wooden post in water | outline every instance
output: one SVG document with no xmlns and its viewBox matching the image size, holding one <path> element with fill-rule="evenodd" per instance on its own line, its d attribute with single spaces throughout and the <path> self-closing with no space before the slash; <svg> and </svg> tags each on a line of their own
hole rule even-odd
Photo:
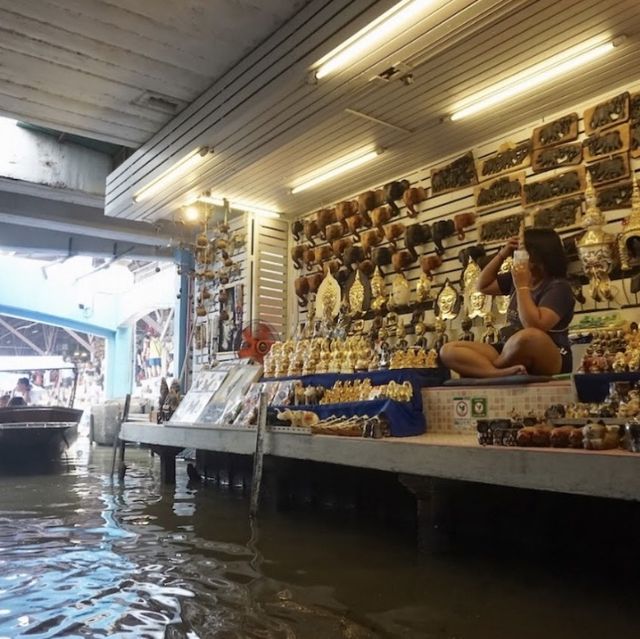
<svg viewBox="0 0 640 639">
<path fill-rule="evenodd" d="M 266 429 L 267 409 L 267 394 L 263 391 L 260 396 L 257 424 L 256 445 L 254 457 L 250 503 L 250 517 L 255 517 L 258 511 L 261 485 L 263 468 L 263 459 L 264 437 Z"/>
<path fill-rule="evenodd" d="M 129 392 L 126 396 L 119 426 L 114 438 L 112 454 L 112 464 L 110 477 L 113 477 L 116 463 L 116 454 L 119 448 L 120 455 L 120 459 L 118 473 L 119 478 L 122 479 L 126 470 L 124 465 L 125 441 L 120 439 L 120 435 L 123 423 L 128 420 L 130 408 L 131 395 Z"/>
</svg>

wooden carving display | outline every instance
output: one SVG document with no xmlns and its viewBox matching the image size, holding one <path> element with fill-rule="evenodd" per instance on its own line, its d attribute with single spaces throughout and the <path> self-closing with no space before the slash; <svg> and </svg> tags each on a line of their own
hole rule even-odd
<svg viewBox="0 0 640 639">
<path fill-rule="evenodd" d="M 617 209 L 631 208 L 632 183 L 628 182 L 596 190 L 597 206 L 602 211 Z"/>
<path fill-rule="evenodd" d="M 459 158 L 448 164 L 439 168 L 431 170 L 431 182 L 432 194 L 436 195 L 463 188 L 474 185 L 478 183 L 473 153 L 470 151 Z"/>
<path fill-rule="evenodd" d="M 629 158 L 627 153 L 622 153 L 593 163 L 587 166 L 587 169 L 591 175 L 594 186 L 598 186 L 604 184 L 629 178 L 630 173 Z"/>
<path fill-rule="evenodd" d="M 570 198 L 546 207 L 535 209 L 533 213 L 533 226 L 536 228 L 552 228 L 556 230 L 572 227 L 578 224 L 581 208 L 582 198 Z"/>
<path fill-rule="evenodd" d="M 585 161 L 590 162 L 601 157 L 629 150 L 629 139 L 630 135 L 629 126 L 625 124 L 620 126 L 602 131 L 594 134 L 583 141 Z"/>
<path fill-rule="evenodd" d="M 577 165 L 581 163 L 582 159 L 582 146 L 580 142 L 572 143 L 534 150 L 533 154 L 532 163 L 533 169 L 536 173 L 566 166 Z"/>
<path fill-rule="evenodd" d="M 476 208 L 481 209 L 491 207 L 507 202 L 512 202 L 521 198 L 522 190 L 525 180 L 525 172 L 519 173 L 498 178 L 490 182 L 486 182 L 476 187 L 474 191 L 475 196 Z"/>
<path fill-rule="evenodd" d="M 620 124 L 629 120 L 630 100 L 630 96 L 628 92 L 624 92 L 592 107 L 588 109 L 584 112 L 584 117 L 585 131 L 589 136 L 596 130 Z"/>
<path fill-rule="evenodd" d="M 518 213 L 485 222 L 479 225 L 479 233 L 480 241 L 484 243 L 502 241 L 518 235 L 523 219 L 523 213 Z"/>
<path fill-rule="evenodd" d="M 585 187 L 585 178 L 584 167 L 580 166 L 571 170 L 548 179 L 535 182 L 527 183 L 524 186 L 523 206 L 530 206 L 551 200 L 570 196 L 582 192 Z"/>
<path fill-rule="evenodd" d="M 572 113 L 558 119 L 543 125 L 534 129 L 533 134 L 533 148 L 540 148 L 568 142 L 577 139 L 578 133 L 578 113 Z"/>
<path fill-rule="evenodd" d="M 640 121 L 632 123 L 630 129 L 630 145 L 631 157 L 635 158 L 640 157 Z"/>
<path fill-rule="evenodd" d="M 525 168 L 529 165 L 531 146 L 530 139 L 515 146 L 504 145 L 498 152 L 485 159 L 478 160 L 478 174 L 480 181 L 496 177 L 501 174 Z"/>
</svg>

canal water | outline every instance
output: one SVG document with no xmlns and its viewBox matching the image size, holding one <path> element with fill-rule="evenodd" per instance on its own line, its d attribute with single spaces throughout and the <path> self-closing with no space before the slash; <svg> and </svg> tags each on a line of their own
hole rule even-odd
<svg viewBox="0 0 640 639">
<path fill-rule="evenodd" d="M 544 639 L 639 638 L 637 586 L 627 588 L 613 575 L 597 578 L 592 571 L 607 553 L 594 539 L 593 554 L 584 557 L 584 567 L 545 562 L 544 558 L 500 559 L 500 553 L 456 550 L 444 556 L 418 556 L 407 537 L 387 528 L 329 514 L 302 512 L 267 512 L 256 527 L 249 525 L 247 496 L 215 486 L 188 485 L 184 462 L 178 464 L 177 486 L 164 488 L 159 482 L 159 463 L 144 450 L 128 450 L 125 482 L 109 481 L 111 451 L 79 446 L 72 463 L 37 470 L 17 467 L 0 474 L 0 638 L 105 637 L 215 639 L 371 639 L 375 638 Z"/>
</svg>

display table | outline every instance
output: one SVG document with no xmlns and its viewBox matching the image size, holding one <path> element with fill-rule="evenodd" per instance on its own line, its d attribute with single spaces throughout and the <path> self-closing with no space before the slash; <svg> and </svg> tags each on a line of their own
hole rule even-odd
<svg viewBox="0 0 640 639">
<path fill-rule="evenodd" d="M 615 382 L 629 381 L 634 383 L 640 381 L 640 372 L 624 372 L 620 373 L 579 373 L 574 375 L 574 381 L 576 390 L 578 397 L 581 402 L 602 402 L 606 397 L 608 393 L 610 383 Z"/>
<path fill-rule="evenodd" d="M 426 417 L 421 410 L 417 411 L 411 402 L 402 402 L 384 398 L 364 401 L 305 406 L 290 406 L 276 407 L 281 410 L 287 409 L 310 410 L 314 412 L 323 420 L 333 416 L 346 417 L 361 416 L 365 417 L 384 416 L 389 420 L 391 436 L 402 437 L 418 435 L 425 432 L 426 422 Z"/>
<path fill-rule="evenodd" d="M 307 406 L 292 406 L 280 408 L 308 409 L 316 412 L 322 420 L 333 415 L 350 417 L 358 415 L 372 417 L 376 415 L 383 415 L 388 418 L 392 435 L 402 437 L 423 434 L 427 426 L 426 417 L 424 413 L 421 388 L 439 386 L 450 377 L 449 369 L 438 369 L 412 368 L 386 370 L 348 374 L 328 373 L 291 377 L 278 378 L 278 381 L 299 380 L 306 386 L 320 386 L 329 389 L 338 381 L 345 382 L 369 379 L 374 386 L 385 385 L 392 381 L 402 384 L 407 381 L 411 384 L 413 391 L 411 402 L 400 402 L 387 399 L 378 399 L 366 401 Z M 270 378 L 263 381 L 275 381 Z"/>
</svg>

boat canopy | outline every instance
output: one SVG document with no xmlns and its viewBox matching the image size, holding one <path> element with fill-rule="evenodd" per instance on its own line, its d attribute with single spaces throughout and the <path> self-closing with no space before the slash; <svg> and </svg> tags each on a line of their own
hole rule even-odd
<svg viewBox="0 0 640 639">
<path fill-rule="evenodd" d="M 56 370 L 69 369 L 73 370 L 75 366 L 73 362 L 65 361 L 62 356 L 45 356 L 0 356 L 0 372 L 29 372 L 39 370 Z"/>
</svg>

